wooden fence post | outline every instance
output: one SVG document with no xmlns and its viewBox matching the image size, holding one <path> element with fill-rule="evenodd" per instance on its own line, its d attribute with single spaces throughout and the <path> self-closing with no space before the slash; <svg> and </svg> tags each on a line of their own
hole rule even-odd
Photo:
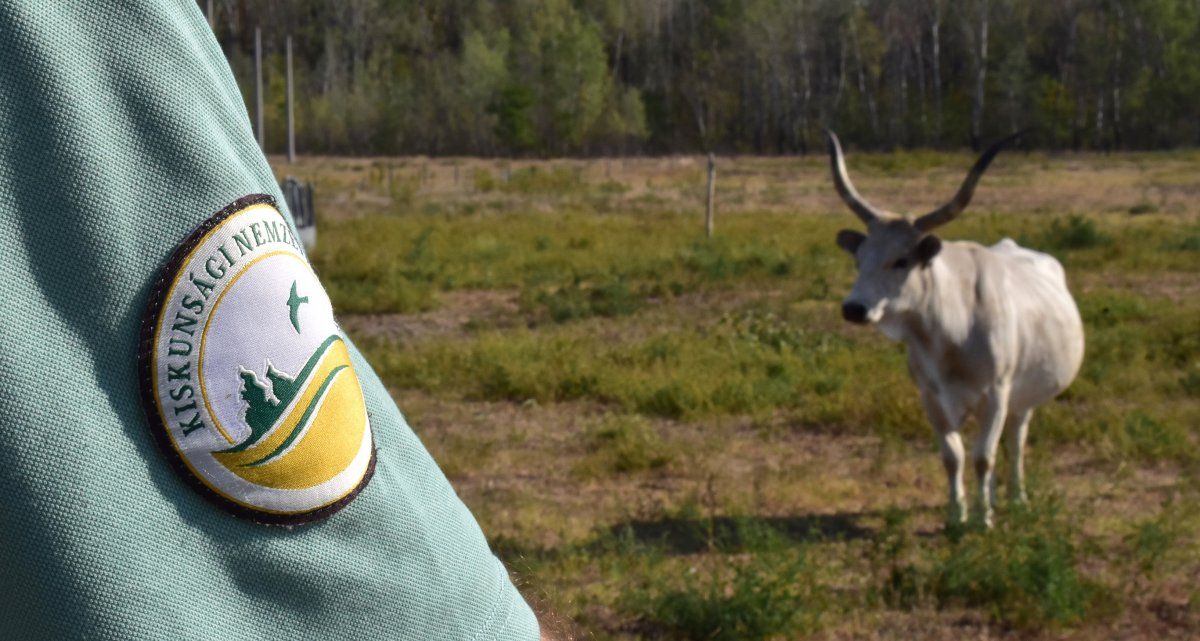
<svg viewBox="0 0 1200 641">
<path fill-rule="evenodd" d="M 705 222 L 706 234 L 707 238 L 712 238 L 714 229 L 714 209 L 715 187 L 715 157 L 711 152 L 708 154 L 707 175 L 708 179 L 707 188 L 707 198 Z"/>
</svg>

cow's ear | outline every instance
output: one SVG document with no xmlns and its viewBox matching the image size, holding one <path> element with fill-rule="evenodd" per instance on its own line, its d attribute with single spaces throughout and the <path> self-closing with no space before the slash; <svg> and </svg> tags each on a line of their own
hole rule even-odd
<svg viewBox="0 0 1200 641">
<path fill-rule="evenodd" d="M 852 255 L 856 254 L 858 248 L 867 237 L 863 234 L 856 231 L 843 229 L 837 233 L 836 242 L 841 248 Z"/>
<path fill-rule="evenodd" d="M 935 235 L 931 234 L 924 237 L 918 244 L 915 249 L 915 256 L 918 262 L 923 265 L 928 265 L 933 258 L 939 253 L 942 247 L 942 241 Z"/>
</svg>

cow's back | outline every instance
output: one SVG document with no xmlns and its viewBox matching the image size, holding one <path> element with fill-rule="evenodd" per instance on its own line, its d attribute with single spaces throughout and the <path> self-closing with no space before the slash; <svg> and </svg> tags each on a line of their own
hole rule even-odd
<svg viewBox="0 0 1200 641">
<path fill-rule="evenodd" d="M 988 248 L 1004 266 L 1006 272 L 1008 304 L 1016 315 L 1018 338 L 1018 352 L 1010 405 L 1015 408 L 1032 407 L 1048 401 L 1066 388 L 1078 372 L 1084 352 L 1084 336 L 1081 318 L 1075 302 L 1068 289 L 1064 269 L 1052 255 L 1021 247 L 1011 239 L 1006 238 Z"/>
</svg>

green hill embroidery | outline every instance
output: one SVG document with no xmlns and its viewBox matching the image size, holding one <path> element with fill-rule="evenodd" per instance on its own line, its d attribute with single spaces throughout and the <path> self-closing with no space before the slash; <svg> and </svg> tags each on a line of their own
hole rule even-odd
<svg viewBox="0 0 1200 641">
<path fill-rule="evenodd" d="M 271 430 L 299 392 L 304 389 L 315 368 L 325 353 L 340 337 L 335 334 L 327 338 L 309 358 L 305 365 L 295 377 L 291 377 L 269 365 L 266 374 L 270 387 L 270 395 L 266 387 L 252 370 L 242 368 L 239 375 L 242 380 L 240 396 L 246 404 L 244 419 L 250 430 L 250 434 L 243 441 L 232 447 L 221 451 L 231 453 L 243 451 L 253 446 Z"/>
</svg>

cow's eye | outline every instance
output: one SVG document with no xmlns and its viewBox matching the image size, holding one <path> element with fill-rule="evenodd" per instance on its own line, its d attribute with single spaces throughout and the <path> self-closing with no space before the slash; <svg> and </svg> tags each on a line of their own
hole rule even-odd
<svg viewBox="0 0 1200 641">
<path fill-rule="evenodd" d="M 892 265 L 892 269 L 906 269 L 909 263 L 907 258 L 898 258 Z"/>
</svg>

